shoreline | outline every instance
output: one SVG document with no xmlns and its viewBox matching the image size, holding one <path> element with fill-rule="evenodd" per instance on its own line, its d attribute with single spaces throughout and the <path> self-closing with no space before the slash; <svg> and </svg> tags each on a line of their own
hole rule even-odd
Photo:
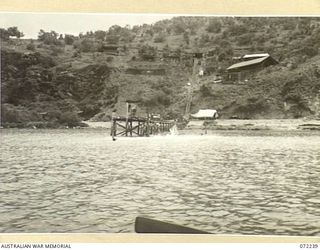
<svg viewBox="0 0 320 250">
<path fill-rule="evenodd" d="M 254 120 L 230 119 L 219 119 L 212 121 L 192 120 L 188 123 L 186 127 L 178 130 L 182 132 L 189 134 L 196 131 L 204 134 L 210 131 L 320 131 L 320 119 L 308 119 L 305 118 L 301 119 L 258 119 Z M 4 126 L 0 128 L 5 129 L 102 129 L 111 130 L 111 122 L 95 122 L 83 121 L 84 126 L 80 126 L 70 127 L 61 125 L 54 128 L 50 127 L 43 126 L 39 127 L 34 126 L 30 126 L 30 124 L 16 124 L 19 126 Z"/>
<path fill-rule="evenodd" d="M 213 130 L 244 130 L 248 131 L 257 130 L 266 131 L 270 130 L 275 131 L 290 131 L 313 130 L 320 130 L 320 120 L 314 119 L 262 119 L 252 120 L 230 119 L 219 119 L 212 122 L 206 124 L 202 121 L 190 121 L 188 125 L 186 126 L 186 130 L 192 129 Z"/>
<path fill-rule="evenodd" d="M 234 130 L 239 131 L 243 130 L 248 131 L 287 131 L 295 131 L 316 130 L 320 130 L 320 120 L 314 119 L 264 119 L 256 120 L 224 119 L 219 119 L 208 123 L 205 121 L 190 121 L 186 127 L 182 129 L 179 129 L 179 131 L 214 131 L 218 130 L 227 131 Z M 111 129 L 111 122 L 83 122 L 89 126 L 85 128 L 92 129 L 98 128 L 105 129 Z"/>
</svg>

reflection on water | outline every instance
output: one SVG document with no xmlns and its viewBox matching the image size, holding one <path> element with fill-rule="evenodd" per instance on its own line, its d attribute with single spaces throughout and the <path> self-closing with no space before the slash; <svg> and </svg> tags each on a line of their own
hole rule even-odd
<svg viewBox="0 0 320 250">
<path fill-rule="evenodd" d="M 287 135 L 279 134 L 264 136 L 251 132 L 244 135 L 236 132 L 202 136 L 195 135 L 161 136 L 150 138 L 119 138 L 114 143 L 104 130 L 7 130 L 1 129 L 0 203 L 0 232 L 133 232 L 133 223 L 136 216 L 140 215 L 188 226 L 218 234 L 268 234 L 291 235 L 320 235 L 320 138 L 320 134 Z"/>
</svg>

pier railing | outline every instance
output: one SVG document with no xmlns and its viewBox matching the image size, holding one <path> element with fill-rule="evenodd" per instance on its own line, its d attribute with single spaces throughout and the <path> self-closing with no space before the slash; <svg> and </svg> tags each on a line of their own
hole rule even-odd
<svg viewBox="0 0 320 250">
<path fill-rule="evenodd" d="M 118 136 L 131 136 L 129 137 L 138 136 L 148 136 L 163 133 L 169 132 L 171 127 L 174 125 L 174 121 L 162 120 L 154 120 L 146 118 L 140 117 L 116 117 L 112 119 L 111 136 L 115 137 Z"/>
</svg>

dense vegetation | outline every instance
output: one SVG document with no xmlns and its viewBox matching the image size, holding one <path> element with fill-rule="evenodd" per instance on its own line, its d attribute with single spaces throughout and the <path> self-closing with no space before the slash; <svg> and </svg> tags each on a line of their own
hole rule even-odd
<svg viewBox="0 0 320 250">
<path fill-rule="evenodd" d="M 22 39 L 23 33 L 16 27 L 0 30 L 1 39 L 2 125 L 7 126 L 32 126 L 41 127 L 78 126 L 83 119 L 108 120 L 112 110 L 116 108 L 120 114 L 124 111 L 126 99 L 140 100 L 139 108 L 142 113 L 147 109 L 151 112 L 159 113 L 168 118 L 180 118 L 185 110 L 187 90 L 186 83 L 191 80 L 192 66 L 189 56 L 191 52 L 206 52 L 208 58 L 205 63 L 205 73 L 200 79 L 193 92 L 192 112 L 196 112 L 199 108 L 218 108 L 221 117 L 258 118 L 296 118 L 319 114 L 320 68 L 320 17 L 177 17 L 170 20 L 164 20 L 151 25 L 128 27 L 113 26 L 106 30 L 91 31 L 77 36 L 66 34 L 59 34 L 54 31 L 39 30 L 38 39 Z M 224 74 L 227 67 L 234 63 L 233 58 L 248 53 L 263 53 L 270 53 L 279 63 L 261 71 L 245 84 L 215 83 L 215 76 Z"/>
</svg>

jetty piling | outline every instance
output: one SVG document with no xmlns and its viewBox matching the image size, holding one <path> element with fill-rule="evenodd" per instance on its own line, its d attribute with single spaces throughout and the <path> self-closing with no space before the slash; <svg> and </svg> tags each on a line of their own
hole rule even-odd
<svg viewBox="0 0 320 250">
<path fill-rule="evenodd" d="M 112 123 L 111 134 L 113 137 L 120 136 L 132 137 L 136 136 L 140 137 L 144 136 L 148 136 L 158 134 L 169 132 L 171 127 L 173 126 L 173 122 L 164 120 L 160 121 L 154 121 L 149 118 L 135 117 L 114 117 Z"/>
</svg>

